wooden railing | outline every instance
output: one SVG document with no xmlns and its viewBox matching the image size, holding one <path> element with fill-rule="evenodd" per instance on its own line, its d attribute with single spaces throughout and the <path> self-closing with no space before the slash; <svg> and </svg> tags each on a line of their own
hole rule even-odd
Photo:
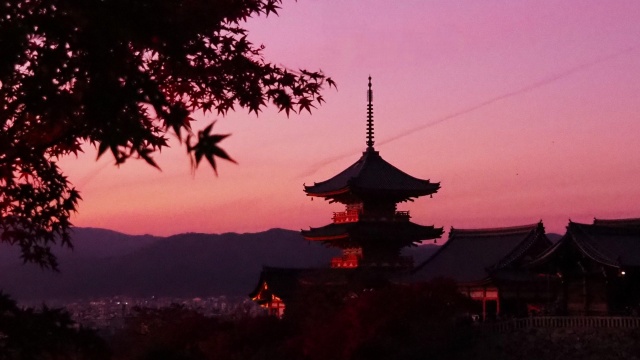
<svg viewBox="0 0 640 360">
<path fill-rule="evenodd" d="M 602 316 L 541 316 L 537 317 L 532 317 L 495 322 L 482 324 L 489 330 L 500 332 L 507 332 L 518 329 L 537 328 L 640 328 L 640 317 L 610 316 L 612 317 Z"/>
<path fill-rule="evenodd" d="M 358 221 L 359 217 L 359 211 L 355 210 L 351 210 L 353 211 L 338 212 L 334 212 L 332 218 L 334 223 L 356 222 Z"/>
<path fill-rule="evenodd" d="M 359 266 L 360 257 L 353 255 L 349 255 L 345 256 L 341 256 L 332 258 L 331 263 L 331 267 L 334 268 L 355 268 Z"/>
<path fill-rule="evenodd" d="M 347 255 L 345 256 L 340 256 L 332 258 L 331 263 L 331 268 L 354 268 L 363 266 L 366 267 L 391 268 L 412 268 L 414 263 L 412 256 L 400 256 L 393 259 L 377 261 L 367 261 L 362 259 L 361 256 L 351 255 Z"/>
<path fill-rule="evenodd" d="M 332 219 L 334 223 L 341 223 L 356 222 L 361 219 L 370 220 L 400 221 L 408 221 L 410 218 L 410 211 L 397 211 L 390 217 L 365 217 L 360 211 L 356 210 L 352 210 L 350 211 L 338 212 L 334 212 Z"/>
<path fill-rule="evenodd" d="M 361 261 L 362 266 L 366 266 L 382 268 L 413 268 L 414 260 L 412 256 L 399 256 L 392 259 L 375 261 L 371 260 L 365 261 Z"/>
</svg>

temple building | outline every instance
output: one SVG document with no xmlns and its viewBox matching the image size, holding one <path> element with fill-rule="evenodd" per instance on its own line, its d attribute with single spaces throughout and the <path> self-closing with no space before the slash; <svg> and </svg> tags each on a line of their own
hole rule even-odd
<svg viewBox="0 0 640 360">
<path fill-rule="evenodd" d="M 337 202 L 345 205 L 345 211 L 333 213 L 332 222 L 324 226 L 300 231 L 305 240 L 321 242 L 327 246 L 342 249 L 342 255 L 331 260 L 330 268 L 320 272 L 301 269 L 286 269 L 264 268 L 258 286 L 249 296 L 274 314 L 281 314 L 287 297 L 292 297 L 291 288 L 301 284 L 318 283 L 330 278 L 332 284 L 353 284 L 366 279 L 385 277 L 389 274 L 410 271 L 413 267 L 413 258 L 401 255 L 401 248 L 418 245 L 421 241 L 440 238 L 444 229 L 412 223 L 409 211 L 398 209 L 398 204 L 413 200 L 419 197 L 436 193 L 440 185 L 407 174 L 384 160 L 374 148 L 373 95 L 371 88 L 371 77 L 369 77 L 367 114 L 366 149 L 357 161 L 330 179 L 303 187 L 307 196 L 323 198 L 331 203 Z"/>
<path fill-rule="evenodd" d="M 412 258 L 400 257 L 400 250 L 404 247 L 415 245 L 424 240 L 439 238 L 443 234 L 443 229 L 411 223 L 409 211 L 398 211 L 397 205 L 415 198 L 436 193 L 440 187 L 439 183 L 432 183 L 428 180 L 419 179 L 405 173 L 384 160 L 374 148 L 373 114 L 371 78 L 369 78 L 366 150 L 356 162 L 338 174 L 327 180 L 303 188 L 307 196 L 323 198 L 332 203 L 337 202 L 345 205 L 345 212 L 333 212 L 332 223 L 325 226 L 302 231 L 303 238 L 312 241 L 320 241 L 328 246 L 340 248 L 343 252 L 342 256 L 334 258 L 331 264 L 334 268 L 377 267 L 400 269 L 410 269 L 413 265 Z"/>
<path fill-rule="evenodd" d="M 532 272 L 555 278 L 557 285 L 554 307 L 550 312 L 561 315 L 614 315 L 638 313 L 640 301 L 640 219 L 595 220 L 592 224 L 570 222 L 565 235 L 555 244 L 532 261 L 529 266 Z"/>
<path fill-rule="evenodd" d="M 438 278 L 447 278 L 455 280 L 461 292 L 478 302 L 479 306 L 478 312 L 482 314 L 483 319 L 494 318 L 503 313 L 511 315 L 526 315 L 528 307 L 537 307 L 549 301 L 549 292 L 546 279 L 528 271 L 526 265 L 534 258 L 551 246 L 551 241 L 546 237 L 543 223 L 513 227 L 482 229 L 450 229 L 448 241 L 429 259 L 415 268 L 409 278 L 410 283 L 426 282 Z"/>
<path fill-rule="evenodd" d="M 302 238 L 342 250 L 342 254 L 332 259 L 330 266 L 318 269 L 300 269 L 264 267 L 257 285 L 249 296 L 273 315 L 282 316 L 286 308 L 301 309 L 301 299 L 309 298 L 310 291 L 333 293 L 342 298 L 366 289 L 373 289 L 390 283 L 409 284 L 425 283 L 437 278 L 449 278 L 456 282 L 460 291 L 476 301 L 478 313 L 484 320 L 501 317 L 521 317 L 537 313 L 551 315 L 582 315 L 627 314 L 640 312 L 640 219 L 595 220 L 593 224 L 569 223 L 566 234 L 554 244 L 547 238 L 542 222 L 522 226 L 482 229 L 451 229 L 447 242 L 422 264 L 415 266 L 411 257 L 401 256 L 401 249 L 442 237 L 444 229 L 412 223 L 409 211 L 398 207 L 406 202 L 438 192 L 440 184 L 411 176 L 385 161 L 374 147 L 373 107 L 371 81 L 369 77 L 367 116 L 366 149 L 357 161 L 331 178 L 303 187 L 307 196 L 322 198 L 327 202 L 344 204 L 344 211 L 334 212 L 330 224 L 301 231 Z"/>
<path fill-rule="evenodd" d="M 308 273 L 312 273 L 313 269 L 278 268 L 265 266 L 261 272 L 259 281 L 257 286 L 249 295 L 252 300 L 267 310 L 267 314 L 279 317 L 283 316 L 285 308 L 285 303 L 294 298 L 296 289 L 300 280 Z"/>
</svg>

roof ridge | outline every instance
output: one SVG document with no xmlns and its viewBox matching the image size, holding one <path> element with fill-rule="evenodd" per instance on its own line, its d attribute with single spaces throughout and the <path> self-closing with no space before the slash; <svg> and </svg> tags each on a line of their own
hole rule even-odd
<svg viewBox="0 0 640 360">
<path fill-rule="evenodd" d="M 640 225 L 640 217 L 638 218 L 632 218 L 610 219 L 602 219 L 594 218 L 593 224 L 591 225 L 612 225 L 633 224 Z"/>
<path fill-rule="evenodd" d="M 565 238 L 567 238 L 567 234 L 565 234 L 555 243 L 550 246 L 539 254 L 529 262 L 526 266 L 527 267 L 537 266 L 537 265 L 541 263 L 552 254 L 556 251 L 555 249 L 561 246 L 566 242 Z"/>
<path fill-rule="evenodd" d="M 610 222 L 589 224 L 583 223 L 574 222 L 570 221 L 569 226 L 578 226 L 582 228 L 592 229 L 596 231 L 611 233 L 621 233 L 638 234 L 640 231 L 640 217 L 637 222 L 633 221 L 621 221 L 613 220 L 616 222 Z"/>
<path fill-rule="evenodd" d="M 435 259 L 438 254 L 445 250 L 450 243 L 450 241 L 446 241 L 443 245 L 439 245 L 439 248 L 428 258 L 418 265 L 413 268 L 409 274 L 413 275 L 417 273 L 429 263 L 434 259 Z"/>
<path fill-rule="evenodd" d="M 457 234 L 471 235 L 484 236 L 493 235 L 497 234 L 504 235 L 523 232 L 527 231 L 531 231 L 537 228 L 541 223 L 537 223 L 533 224 L 523 225 L 506 227 L 484 228 L 477 228 L 463 229 L 451 228 L 450 235 L 450 239 L 452 234 L 456 233 Z"/>
<path fill-rule="evenodd" d="M 550 242 L 546 236 L 544 228 L 540 222 L 540 226 L 530 232 L 519 244 L 515 246 L 513 250 L 497 263 L 495 269 L 501 269 L 509 265 L 515 261 L 523 255 L 527 251 L 532 247 L 535 242 L 542 237 L 546 239 L 549 244 Z M 537 231 L 542 228 L 541 232 Z"/>
</svg>

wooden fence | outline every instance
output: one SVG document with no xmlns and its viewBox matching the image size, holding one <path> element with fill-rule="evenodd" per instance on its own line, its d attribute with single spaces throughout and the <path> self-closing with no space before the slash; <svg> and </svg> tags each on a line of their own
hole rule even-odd
<svg viewBox="0 0 640 360">
<path fill-rule="evenodd" d="M 583 316 L 579 317 L 567 316 L 541 316 L 537 317 L 532 317 L 502 321 L 493 323 L 488 323 L 482 324 L 489 330 L 500 332 L 506 332 L 518 329 L 537 328 L 640 328 L 640 317 L 626 317 L 620 316 L 616 317 L 600 316 Z"/>
</svg>

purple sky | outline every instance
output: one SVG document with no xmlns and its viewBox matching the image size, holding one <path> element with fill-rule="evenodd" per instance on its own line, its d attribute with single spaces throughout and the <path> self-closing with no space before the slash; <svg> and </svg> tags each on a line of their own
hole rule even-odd
<svg viewBox="0 0 640 360">
<path fill-rule="evenodd" d="M 597 218 L 640 217 L 640 142 L 640 1 L 409 1 L 302 0 L 285 2 L 279 17 L 252 19 L 248 24 L 251 42 L 265 45 L 265 59 L 292 68 L 321 69 L 338 82 L 338 90 L 325 90 L 326 104 L 309 114 L 286 116 L 270 108 L 257 117 L 242 111 L 219 119 L 215 130 L 234 134 L 222 144 L 239 164 L 220 162 L 218 178 L 204 165 L 192 176 L 184 149 L 176 147 L 158 156 L 162 172 L 134 160 L 117 169 L 108 155 L 95 163 L 95 150 L 88 148 L 84 156 L 62 160 L 62 166 L 85 198 L 74 221 L 75 225 L 102 227 L 130 233 L 172 234 L 182 232 L 253 232 L 275 227 L 298 229 L 330 223 L 331 213 L 343 208 L 305 197 L 301 184 L 325 180 L 356 161 L 365 147 L 366 94 L 367 76 L 373 77 L 376 148 L 385 159 L 411 175 L 441 183 L 442 188 L 435 196 L 400 205 L 398 210 L 410 210 L 415 223 L 460 228 L 508 226 L 543 221 L 549 232 L 563 232 L 568 220 L 588 222 Z M 197 115 L 202 126 L 217 117 Z"/>
</svg>

